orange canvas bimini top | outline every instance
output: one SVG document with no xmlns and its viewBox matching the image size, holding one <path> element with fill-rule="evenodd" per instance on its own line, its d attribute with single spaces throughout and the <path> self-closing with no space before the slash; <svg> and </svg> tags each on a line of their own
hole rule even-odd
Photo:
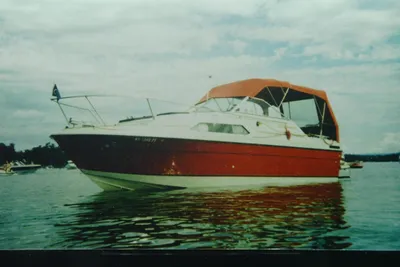
<svg viewBox="0 0 400 267">
<path fill-rule="evenodd" d="M 335 140 L 339 141 L 339 128 L 335 117 L 326 93 L 325 91 L 292 84 L 288 82 L 274 79 L 248 79 L 221 85 L 213 88 L 205 95 L 200 100 L 198 103 L 204 102 L 209 98 L 241 97 L 256 97 L 262 95 L 267 87 L 276 97 L 278 99 L 286 101 L 292 101 L 304 99 L 303 97 L 308 95 L 311 97 L 315 96 L 323 100 L 326 104 L 326 106 L 329 111 L 328 115 L 335 127 Z M 284 100 L 284 91 L 289 88 L 289 93 Z M 293 94 L 298 91 L 300 93 Z"/>
<path fill-rule="evenodd" d="M 313 89 L 307 87 L 290 84 L 290 83 L 273 79 L 249 79 L 247 80 L 238 81 L 218 86 L 211 89 L 208 93 L 209 98 L 216 97 L 246 97 L 244 96 L 254 97 L 260 93 L 264 88 L 269 87 L 277 87 L 285 89 L 287 88 L 304 93 L 317 96 L 327 101 L 328 100 L 325 92 L 321 90 Z M 207 97 L 206 94 L 199 102 L 205 101 Z"/>
</svg>

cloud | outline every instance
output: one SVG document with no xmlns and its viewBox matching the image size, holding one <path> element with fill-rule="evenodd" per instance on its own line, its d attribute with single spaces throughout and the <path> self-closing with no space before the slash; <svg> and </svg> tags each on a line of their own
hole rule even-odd
<svg viewBox="0 0 400 267">
<path fill-rule="evenodd" d="M 246 49 L 247 44 L 246 42 L 239 40 L 234 40 L 229 42 L 232 46 L 235 51 L 240 53 L 244 52 L 245 47 Z"/>
<path fill-rule="evenodd" d="M 371 151 L 385 134 L 400 132 L 396 114 L 400 113 L 398 101 L 400 97 L 400 37 L 400 2 L 396 1 L 319 0 L 219 1 L 156 0 L 146 1 L 111 0 L 31 1 L 2 0 L 0 6 L 0 114 L 7 114 L 0 123 L 0 139 L 12 141 L 23 146 L 33 146 L 46 141 L 50 133 L 65 126 L 58 107 L 49 101 L 52 86 L 55 81 L 63 95 L 86 93 L 100 93 L 156 97 L 189 105 L 195 103 L 213 86 L 237 80 L 258 77 L 282 79 L 293 83 L 326 90 L 340 124 L 342 142 L 349 151 Z M 122 117 L 130 112 L 129 103 L 117 102 L 118 109 L 99 99 L 98 104 L 116 118 L 119 110 Z M 36 129 L 41 122 L 41 130 Z"/>
<path fill-rule="evenodd" d="M 285 53 L 287 49 L 286 47 L 283 47 L 279 48 L 275 50 L 274 49 L 275 55 L 277 58 L 278 59 L 280 59 Z"/>
<path fill-rule="evenodd" d="M 33 118 L 42 117 L 44 114 L 41 112 L 37 110 L 31 109 L 27 109 L 29 110 L 18 110 L 14 111 L 12 115 L 16 118 L 18 119 L 20 118 L 25 119 L 29 119 Z"/>
<path fill-rule="evenodd" d="M 360 1 L 352 0 L 329 0 L 325 1 L 315 0 L 306 1 L 288 0 L 284 1 L 266 1 L 270 4 L 265 5 L 263 25 L 244 26 L 235 32 L 240 36 L 249 40 L 256 39 L 266 40 L 270 42 L 289 42 L 291 46 L 304 45 L 303 56 L 310 56 L 319 55 L 332 59 L 347 59 L 371 57 L 376 59 L 376 55 L 386 50 L 380 49 L 382 41 L 392 36 L 400 27 L 400 8 L 398 3 L 390 2 L 393 8 L 379 9 L 373 9 L 366 7 L 361 7 Z M 385 47 L 390 50 L 395 50 L 398 56 L 397 44 L 390 44 Z M 373 51 L 371 56 L 371 46 L 377 46 L 378 52 Z M 384 57 L 388 58 L 389 53 Z"/>
<path fill-rule="evenodd" d="M 376 151 L 379 152 L 400 152 L 400 132 L 390 132 L 384 134 L 382 140 L 378 143 L 380 144 L 376 147 Z"/>
</svg>

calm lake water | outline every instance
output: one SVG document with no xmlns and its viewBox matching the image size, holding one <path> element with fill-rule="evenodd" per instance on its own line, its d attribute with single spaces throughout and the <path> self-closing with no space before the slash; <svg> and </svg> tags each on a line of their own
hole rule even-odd
<svg viewBox="0 0 400 267">
<path fill-rule="evenodd" d="M 0 177 L 0 249 L 112 248 L 225 249 L 315 249 L 400 250 L 400 163 L 365 163 L 364 169 L 352 169 L 352 178 L 332 184 L 275 188 L 262 188 L 205 191 L 185 190 L 153 193 L 117 192 L 104 192 L 78 171 L 61 169 L 40 170 L 33 174 L 7 177 Z"/>
</svg>

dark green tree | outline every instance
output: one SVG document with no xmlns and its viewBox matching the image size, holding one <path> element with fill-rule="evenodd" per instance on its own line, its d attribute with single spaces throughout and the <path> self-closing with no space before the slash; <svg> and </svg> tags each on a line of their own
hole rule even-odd
<svg viewBox="0 0 400 267">
<path fill-rule="evenodd" d="M 43 146 L 40 145 L 36 147 L 22 151 L 15 151 L 15 145 L 12 143 L 8 145 L 0 142 L 0 165 L 3 165 L 7 160 L 8 162 L 15 161 L 21 161 L 26 163 L 30 163 L 32 162 L 43 166 L 64 167 L 67 162 L 67 158 L 64 152 L 57 146 L 52 143 L 48 142 Z"/>
</svg>

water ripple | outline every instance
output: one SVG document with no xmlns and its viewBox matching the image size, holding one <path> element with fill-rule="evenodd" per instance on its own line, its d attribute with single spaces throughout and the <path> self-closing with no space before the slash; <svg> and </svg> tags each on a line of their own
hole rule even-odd
<svg viewBox="0 0 400 267">
<path fill-rule="evenodd" d="M 289 187 L 255 188 L 248 190 L 242 189 L 214 191 L 194 190 L 181 190 L 155 193 L 115 192 L 103 192 L 79 172 L 58 170 L 40 171 L 34 174 L 2 180 L 0 208 L 0 248 L 6 249 L 23 248 L 112 248 L 129 249 L 134 248 L 185 249 L 359 249 L 400 248 L 398 224 L 400 220 L 400 211 L 394 201 L 400 197 L 399 182 L 396 175 L 399 166 L 381 164 L 379 168 L 366 164 L 362 172 L 353 172 L 351 180 L 343 183 Z M 373 180 L 379 178 L 379 183 Z"/>
<path fill-rule="evenodd" d="M 68 246 L 75 244 L 90 246 L 100 244 L 104 247 L 155 248 L 248 248 L 293 248 L 297 247 L 312 248 L 334 247 L 335 243 L 343 240 L 322 238 L 324 234 L 344 228 L 342 197 L 341 184 L 335 184 L 280 188 L 266 188 L 255 190 L 211 192 L 192 192 L 188 190 L 147 194 L 127 192 L 102 192 L 93 196 L 85 202 L 73 203 L 68 205 L 76 216 L 76 220 L 66 224 L 57 224 L 58 233 L 66 239 Z M 343 242 L 337 246 L 345 246 Z"/>
</svg>

